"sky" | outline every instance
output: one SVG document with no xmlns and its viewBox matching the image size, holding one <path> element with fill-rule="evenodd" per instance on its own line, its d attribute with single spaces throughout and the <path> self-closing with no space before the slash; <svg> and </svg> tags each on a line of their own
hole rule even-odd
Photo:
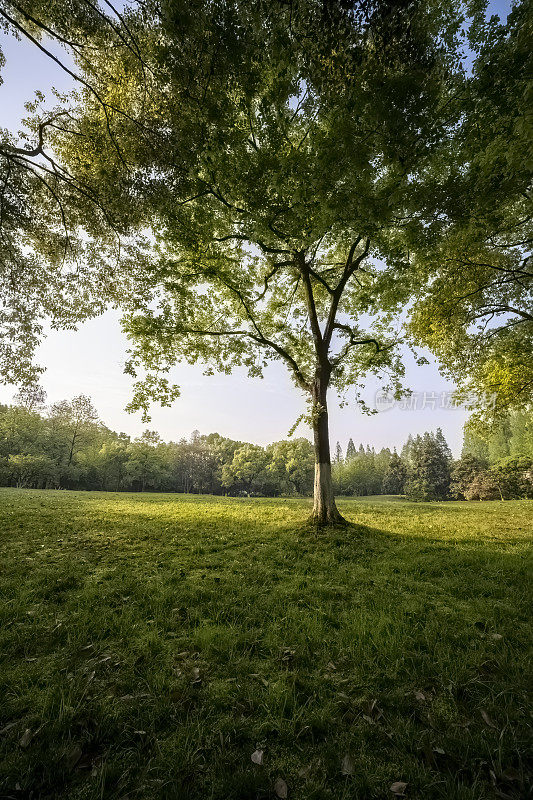
<svg viewBox="0 0 533 800">
<path fill-rule="evenodd" d="M 169 377 L 181 387 L 181 395 L 170 408 L 152 407 L 150 424 L 143 423 L 140 414 L 129 415 L 124 409 L 131 396 L 131 378 L 123 373 L 128 344 L 121 331 L 118 312 L 108 311 L 100 317 L 82 324 L 77 331 L 51 331 L 38 350 L 37 360 L 46 370 L 40 382 L 48 395 L 48 403 L 84 393 L 91 397 L 103 421 L 109 427 L 135 437 L 148 427 L 159 432 L 165 440 L 175 440 L 189 436 L 194 429 L 204 433 L 215 432 L 234 439 L 264 444 L 286 438 L 291 427 L 305 409 L 303 394 L 295 388 L 284 366 L 276 362 L 266 369 L 264 379 L 250 379 L 242 369 L 235 369 L 231 375 L 203 376 L 203 366 L 177 365 Z M 401 448 L 408 435 L 441 428 L 455 455 L 460 453 L 463 427 L 468 415 L 465 409 L 450 407 L 449 398 L 454 386 L 441 375 L 434 359 L 427 353 L 428 365 L 418 366 L 406 351 L 406 384 L 413 393 L 407 408 L 396 405 L 371 416 L 363 414 L 354 401 L 340 409 L 332 391 L 329 403 L 330 431 L 332 446 L 339 440 L 344 451 L 349 438 L 376 447 Z M 25 114 L 24 103 L 32 98 L 36 89 L 43 91 L 51 106 L 54 102 L 51 87 L 64 91 L 72 88 L 73 80 L 35 47 L 0 32 L 0 46 L 6 58 L 0 89 L 0 126 L 18 132 Z M 13 386 L 0 384 L 0 402 L 10 402 L 17 388 Z M 499 0 L 490 4 L 490 12 L 505 16 L 509 8 L 509 3 Z M 379 386 L 370 382 L 365 398 L 372 405 Z M 310 436 L 310 430 L 301 423 L 295 435 Z"/>
</svg>

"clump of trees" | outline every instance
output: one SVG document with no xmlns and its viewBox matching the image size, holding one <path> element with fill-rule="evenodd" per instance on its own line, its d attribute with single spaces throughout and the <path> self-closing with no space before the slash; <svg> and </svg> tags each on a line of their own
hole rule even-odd
<svg viewBox="0 0 533 800">
<path fill-rule="evenodd" d="M 394 456 L 389 448 L 383 448 L 379 452 L 367 445 L 360 444 L 357 450 L 352 439 L 350 439 L 346 451 L 346 457 L 343 459 L 339 444 L 337 444 L 335 461 L 333 465 L 333 476 L 335 492 L 341 495 L 348 495 L 363 496 L 381 494 L 383 490 L 383 484 L 388 471 L 389 465 Z"/>
<path fill-rule="evenodd" d="M 309 496 L 313 495 L 315 460 L 313 445 L 307 438 L 288 439 L 265 446 L 230 439 L 215 433 L 201 435 L 198 431 L 176 442 L 164 442 L 157 432 L 148 430 L 133 441 L 127 434 L 114 432 L 104 425 L 90 399 L 83 395 L 45 407 L 45 394 L 39 388 L 29 388 L 18 394 L 12 406 L 0 405 L 0 486 L 117 491 L 151 491 L 264 496 Z M 531 413 L 512 412 L 496 426 L 485 432 L 466 426 L 463 451 L 460 459 L 454 460 L 441 430 L 408 438 L 400 454 L 385 447 L 378 451 L 363 443 L 357 448 L 350 438 L 344 456 L 341 444 L 337 443 L 333 468 L 334 490 L 341 495 L 362 496 L 383 494 L 402 495 L 414 501 L 457 499 L 505 499 L 533 497 L 533 421 Z"/>
<path fill-rule="evenodd" d="M 305 438 L 274 443 L 265 448 L 258 445 L 232 440 L 216 433 L 202 435 L 196 430 L 190 438 L 172 442 L 163 442 L 157 432 L 147 430 L 134 441 L 126 434 L 113 432 L 101 422 L 90 398 L 83 395 L 45 407 L 43 394 L 28 390 L 17 397 L 14 405 L 0 407 L 0 486 L 120 491 L 151 491 L 196 493 L 269 495 L 292 494 L 311 495 L 313 487 L 314 459 L 312 444 Z"/>
<path fill-rule="evenodd" d="M 451 452 L 440 429 L 435 434 L 426 432 L 423 436 L 409 437 L 401 452 L 401 456 L 387 448 L 377 452 L 372 448 L 361 445 L 356 449 L 351 438 L 348 444 L 345 459 L 339 458 L 339 448 L 334 466 L 335 489 L 339 494 L 360 496 L 380 494 L 404 494 L 412 500 L 438 500 L 448 498 L 452 457 Z"/>
<path fill-rule="evenodd" d="M 462 456 L 455 464 L 452 472 L 451 495 L 456 499 L 479 500 L 525 498 L 533 498 L 533 416 L 531 411 L 513 411 L 500 417 L 497 423 L 486 427 L 470 424 L 466 425 Z"/>
<path fill-rule="evenodd" d="M 435 433 L 429 432 L 414 437 L 410 436 L 399 454 L 384 447 L 378 454 L 374 449 L 360 445 L 357 450 L 351 438 L 344 459 L 339 443 L 336 449 L 336 458 L 333 468 L 335 490 L 338 494 L 362 496 L 377 494 L 405 495 L 409 500 L 422 501 L 455 499 L 462 500 L 479 500 L 533 498 L 533 415 L 527 411 L 512 411 L 486 430 L 470 425 L 465 426 L 464 443 L 461 457 L 455 461 L 440 428 Z"/>
</svg>

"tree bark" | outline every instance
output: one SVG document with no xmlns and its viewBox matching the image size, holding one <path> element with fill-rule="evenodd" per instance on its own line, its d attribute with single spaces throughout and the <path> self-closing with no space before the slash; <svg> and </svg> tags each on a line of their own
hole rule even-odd
<svg viewBox="0 0 533 800">
<path fill-rule="evenodd" d="M 314 504 L 311 520 L 314 524 L 322 526 L 343 523 L 344 519 L 337 509 L 334 496 L 331 472 L 331 465 L 327 403 L 327 384 L 319 377 L 315 382 L 312 393 L 313 399 L 313 429 L 314 435 L 315 457 Z"/>
</svg>

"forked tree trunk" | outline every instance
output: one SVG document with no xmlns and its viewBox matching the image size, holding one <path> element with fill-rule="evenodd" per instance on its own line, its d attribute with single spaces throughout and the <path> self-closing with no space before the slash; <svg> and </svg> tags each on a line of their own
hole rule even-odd
<svg viewBox="0 0 533 800">
<path fill-rule="evenodd" d="M 327 388 L 318 379 L 313 389 L 313 424 L 315 456 L 314 506 L 311 521 L 315 524 L 322 526 L 341 523 L 345 521 L 336 506 L 332 482 L 327 401 L 326 396 Z"/>
</svg>

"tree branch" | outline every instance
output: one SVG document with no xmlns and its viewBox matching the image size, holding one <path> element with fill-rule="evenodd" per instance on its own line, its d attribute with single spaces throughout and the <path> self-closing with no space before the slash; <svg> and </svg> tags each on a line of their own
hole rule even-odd
<svg viewBox="0 0 533 800">
<path fill-rule="evenodd" d="M 222 331 L 214 331 L 194 329 L 181 329 L 180 327 L 179 332 L 182 333 L 194 335 L 219 337 L 224 336 L 244 336 L 252 339 L 262 346 L 274 349 L 288 364 L 295 377 L 298 384 L 303 390 L 310 392 L 311 388 L 309 383 L 305 378 L 294 358 L 283 348 L 279 345 L 260 334 L 255 335 L 249 331 L 244 330 Z"/>
<path fill-rule="evenodd" d="M 365 246 L 363 251 L 354 261 L 354 255 L 357 247 L 361 240 L 360 235 L 350 248 L 350 249 L 342 276 L 337 286 L 334 290 L 324 336 L 324 340 L 327 348 L 329 348 L 334 327 L 338 308 L 344 289 L 350 278 L 357 269 L 369 252 L 370 242 L 370 238 L 366 238 Z"/>
</svg>

